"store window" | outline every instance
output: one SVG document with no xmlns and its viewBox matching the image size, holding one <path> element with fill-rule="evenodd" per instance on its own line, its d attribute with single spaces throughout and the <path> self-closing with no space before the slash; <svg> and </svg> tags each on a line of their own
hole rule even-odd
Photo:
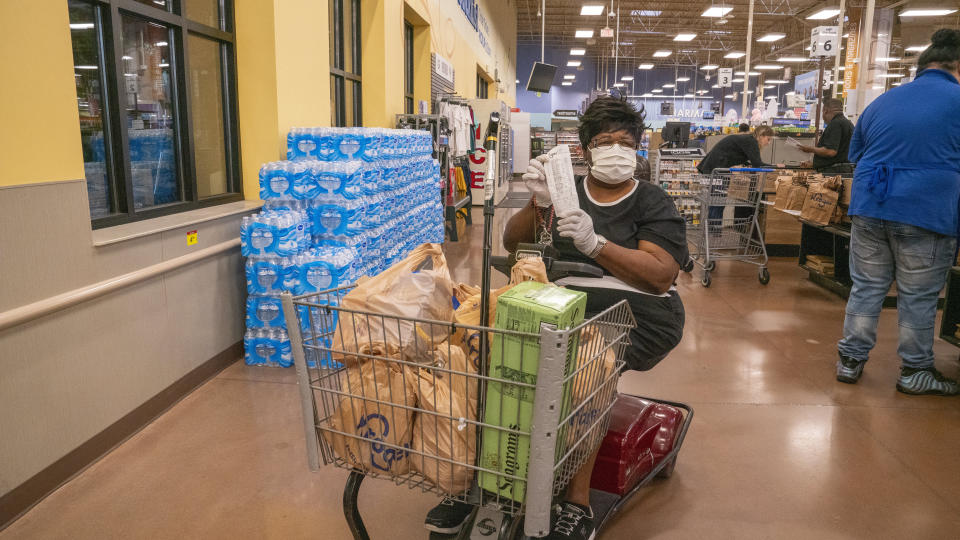
<svg viewBox="0 0 960 540">
<path fill-rule="evenodd" d="M 360 19 L 360 0 L 329 0 L 330 31 L 331 103 L 332 124 L 336 126 L 362 126 Z"/>
<path fill-rule="evenodd" d="M 237 147 L 233 37 L 226 29 L 232 15 L 230 0 L 183 0 L 179 2 L 131 0 L 68 0 L 83 154 L 92 223 L 94 229 L 242 199 Z"/>
<path fill-rule="evenodd" d="M 414 114 L 414 64 L 413 59 L 414 43 L 413 26 L 405 20 L 404 25 L 404 67 L 405 77 L 404 92 L 405 114 Z"/>
<path fill-rule="evenodd" d="M 489 84 L 485 77 L 480 73 L 478 71 L 477 75 L 476 84 L 477 88 L 476 92 L 477 98 L 484 99 L 488 98 L 488 88 Z"/>
</svg>

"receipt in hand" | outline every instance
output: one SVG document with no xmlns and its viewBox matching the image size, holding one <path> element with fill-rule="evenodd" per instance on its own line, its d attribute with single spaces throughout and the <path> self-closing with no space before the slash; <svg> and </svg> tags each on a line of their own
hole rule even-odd
<svg viewBox="0 0 960 540">
<path fill-rule="evenodd" d="M 568 145 L 558 145 L 547 153 L 548 159 L 544 166 L 546 173 L 546 182 L 554 207 L 556 215 L 563 215 L 566 211 L 579 209 L 579 203 Z"/>
</svg>

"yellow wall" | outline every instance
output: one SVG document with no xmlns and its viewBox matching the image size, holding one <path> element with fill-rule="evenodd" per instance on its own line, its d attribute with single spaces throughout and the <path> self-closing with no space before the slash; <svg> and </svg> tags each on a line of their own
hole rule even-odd
<svg viewBox="0 0 960 540">
<path fill-rule="evenodd" d="M 0 103 L 4 103 L 2 126 L 0 130 L 0 186 L 52 181 L 75 180 L 84 176 L 79 123 L 67 2 L 63 0 L 35 0 L 30 2 L 0 1 Z"/>
</svg>

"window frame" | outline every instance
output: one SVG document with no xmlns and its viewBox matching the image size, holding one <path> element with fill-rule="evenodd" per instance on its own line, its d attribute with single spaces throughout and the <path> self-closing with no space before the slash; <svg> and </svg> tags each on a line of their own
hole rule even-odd
<svg viewBox="0 0 960 540">
<path fill-rule="evenodd" d="M 91 219 L 92 229 L 99 229 L 242 200 L 243 189 L 238 121 L 237 91 L 233 0 L 218 0 L 220 29 L 187 19 L 184 3 L 189 0 L 169 0 L 167 9 L 131 0 L 72 0 L 93 6 L 97 35 L 97 50 L 102 91 L 105 168 L 111 190 L 111 209 L 117 211 L 109 216 Z M 132 169 L 126 119 L 125 84 L 120 75 L 123 71 L 123 22 L 125 17 L 165 25 L 169 36 L 171 88 L 171 100 L 176 127 L 173 131 L 175 167 L 179 182 L 179 201 L 137 210 L 134 203 Z M 188 77 L 189 72 L 189 51 L 188 38 L 191 34 L 216 42 L 219 48 L 224 140 L 224 164 L 227 182 L 227 193 L 199 198 L 196 174 L 196 161 Z"/>
<path fill-rule="evenodd" d="M 477 86 L 476 93 L 478 99 L 489 99 L 489 82 L 483 74 L 478 70 L 477 75 Z"/>
<path fill-rule="evenodd" d="M 330 12 L 330 59 L 331 97 L 333 104 L 331 108 L 331 125 L 341 127 L 347 127 L 347 114 L 345 97 L 348 83 L 354 88 L 353 98 L 352 127 L 362 126 L 362 100 L 361 25 L 361 9 L 360 0 L 329 0 Z M 351 51 L 353 71 L 345 70 L 343 26 L 345 22 L 344 7 L 346 3 L 351 9 L 349 24 L 353 30 L 352 35 L 354 42 Z"/>
<path fill-rule="evenodd" d="M 415 108 L 414 88 L 415 80 L 413 56 L 414 54 L 414 26 L 408 21 L 404 19 L 404 105 L 406 114 L 415 114 Z"/>
</svg>

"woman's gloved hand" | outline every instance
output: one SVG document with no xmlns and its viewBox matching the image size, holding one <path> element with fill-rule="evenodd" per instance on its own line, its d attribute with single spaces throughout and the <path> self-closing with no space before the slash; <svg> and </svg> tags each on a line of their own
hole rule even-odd
<svg viewBox="0 0 960 540">
<path fill-rule="evenodd" d="M 530 160 L 526 173 L 521 176 L 527 188 L 535 198 L 536 206 L 544 208 L 551 206 L 552 202 L 548 188 L 547 188 L 544 164 L 548 158 L 546 155 L 542 155 Z"/>
<path fill-rule="evenodd" d="M 560 236 L 566 237 L 572 239 L 576 248 L 582 253 L 589 256 L 596 248 L 599 241 L 598 236 L 595 231 L 591 217 L 581 209 L 567 211 L 562 215 L 558 215 L 557 229 Z"/>
</svg>

